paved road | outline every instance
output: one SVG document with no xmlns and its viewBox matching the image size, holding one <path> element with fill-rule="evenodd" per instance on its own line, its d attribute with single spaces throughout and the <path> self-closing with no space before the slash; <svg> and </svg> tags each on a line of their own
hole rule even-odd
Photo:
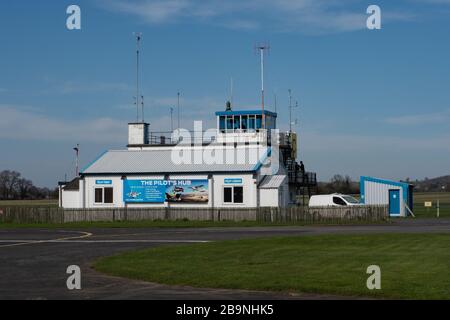
<svg viewBox="0 0 450 320">
<path fill-rule="evenodd" d="M 348 226 L 273 227 L 247 228 L 170 229 L 99 229 L 95 228 L 75 231 L 65 230 L 46 230 L 36 229 L 0 230 L 0 299 L 181 299 L 185 300 L 194 299 L 332 299 L 340 297 L 319 295 L 297 295 L 231 290 L 203 289 L 168 286 L 118 278 L 102 275 L 90 268 L 92 261 L 100 257 L 131 250 L 171 244 L 180 244 L 233 239 L 279 236 L 295 236 L 329 234 L 390 233 L 433 233 L 450 232 L 450 220 L 421 220 L 400 220 L 390 225 Z M 82 291 L 69 291 L 66 287 L 66 268 L 70 265 L 79 265 L 82 270 Z"/>
</svg>

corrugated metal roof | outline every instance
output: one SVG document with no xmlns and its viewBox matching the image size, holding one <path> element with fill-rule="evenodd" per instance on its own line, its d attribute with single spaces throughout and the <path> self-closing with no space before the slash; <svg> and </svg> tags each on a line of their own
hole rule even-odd
<svg viewBox="0 0 450 320">
<path fill-rule="evenodd" d="M 261 189 L 278 189 L 283 183 L 286 178 L 286 175 L 272 175 L 270 176 L 266 176 L 260 184 L 259 187 Z"/>
<path fill-rule="evenodd" d="M 79 190 L 79 182 L 80 178 L 77 177 L 68 183 L 63 187 L 64 190 L 69 191 L 74 191 Z"/>
<path fill-rule="evenodd" d="M 261 160 L 267 157 L 268 151 L 268 147 L 259 147 L 252 150 L 255 154 L 254 159 L 249 159 L 248 149 L 246 153 L 235 151 L 236 154 L 234 163 L 227 163 L 225 153 L 237 149 L 228 149 L 229 151 L 224 151 L 224 159 L 223 163 L 206 164 L 205 162 L 188 164 L 184 163 L 178 163 L 172 159 L 172 149 L 160 150 L 116 150 L 108 151 L 102 155 L 88 167 L 81 172 L 84 174 L 113 174 L 122 173 L 126 174 L 131 173 L 181 173 L 204 172 L 228 172 L 257 171 L 260 167 Z M 187 152 L 194 150 L 186 148 Z M 194 156 L 192 155 L 192 162 L 194 162 Z M 219 146 L 217 149 L 212 149 L 215 151 L 219 150 Z M 210 150 L 207 154 L 211 154 Z"/>
</svg>

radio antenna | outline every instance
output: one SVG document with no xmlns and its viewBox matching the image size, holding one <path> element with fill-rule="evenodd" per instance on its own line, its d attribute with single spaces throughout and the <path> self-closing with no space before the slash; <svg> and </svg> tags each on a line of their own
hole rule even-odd
<svg viewBox="0 0 450 320">
<path fill-rule="evenodd" d="M 137 118 L 137 122 L 139 122 L 139 107 L 140 105 L 139 100 L 141 96 L 140 94 L 139 79 L 140 81 L 139 74 L 140 54 L 140 43 L 142 39 L 142 33 L 138 32 L 134 32 L 133 35 L 135 36 L 136 40 L 136 104 Z"/>
<path fill-rule="evenodd" d="M 230 84 L 230 103 L 233 108 L 233 90 L 234 88 L 233 77 L 231 77 Z"/>
<path fill-rule="evenodd" d="M 181 126 L 180 121 L 180 114 L 181 116 L 180 109 L 180 98 L 181 94 L 179 91 L 177 94 L 177 110 L 178 116 L 177 114 L 178 118 L 178 128 L 179 130 Z"/>
<path fill-rule="evenodd" d="M 141 95 L 141 105 L 142 119 L 142 123 L 144 123 L 145 122 L 144 117 L 144 97 L 145 96 Z"/>
<path fill-rule="evenodd" d="M 260 54 L 261 64 L 261 97 L 262 117 L 262 128 L 265 129 L 265 104 L 264 77 L 264 66 L 265 68 L 264 62 L 264 58 L 265 52 L 269 50 L 270 46 L 266 44 L 260 44 L 256 46 L 256 49 L 259 50 Z"/>
<path fill-rule="evenodd" d="M 78 177 L 79 175 L 79 161 L 80 145 L 78 144 L 72 149 L 75 151 L 76 155 L 76 169 L 75 167 L 76 172 L 75 177 Z"/>
</svg>

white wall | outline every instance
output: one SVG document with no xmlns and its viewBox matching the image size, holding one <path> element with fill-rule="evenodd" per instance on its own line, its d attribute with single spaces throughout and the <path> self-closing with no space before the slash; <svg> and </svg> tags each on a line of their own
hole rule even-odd
<svg viewBox="0 0 450 320">
<path fill-rule="evenodd" d="M 220 175 L 213 175 L 214 184 L 213 185 L 213 189 L 214 207 L 231 208 L 229 207 L 240 208 L 249 208 L 257 206 L 257 188 L 256 181 L 253 177 L 253 174 L 232 174 Z M 224 193 L 223 189 L 227 186 L 243 186 L 243 196 L 244 204 L 234 204 L 224 203 Z M 231 179 L 242 179 L 242 183 L 228 184 L 225 183 L 225 179 Z"/>
<path fill-rule="evenodd" d="M 127 204 L 123 203 L 123 182 L 121 176 L 89 176 L 80 181 L 80 192 L 72 191 L 71 199 L 65 200 L 65 193 L 63 196 L 63 208 L 122 208 L 126 206 L 129 208 L 156 207 L 163 207 L 167 206 L 180 208 L 197 207 L 239 207 L 248 208 L 257 206 L 257 189 L 256 182 L 252 174 L 238 174 L 232 173 L 224 175 L 214 175 L 210 178 L 206 175 L 169 175 L 168 178 L 175 180 L 204 179 L 209 179 L 209 202 L 204 204 L 172 203 L 163 203 Z M 224 203 L 223 194 L 223 187 L 232 185 L 243 186 L 243 204 L 230 204 Z M 113 204 L 99 204 L 95 203 L 95 188 L 100 188 L 103 187 L 113 187 Z M 165 175 L 148 175 L 132 176 L 127 176 L 128 180 L 164 179 Z M 235 179 L 242 179 L 242 184 L 225 184 L 225 180 L 230 178 Z M 96 180 L 110 180 L 113 182 L 109 185 L 96 184 Z"/>
<path fill-rule="evenodd" d="M 62 207 L 64 208 L 73 209 L 80 208 L 80 195 L 79 191 L 74 190 L 76 191 L 67 190 L 69 191 L 62 190 L 61 193 L 61 198 L 60 202 Z"/>
<path fill-rule="evenodd" d="M 278 189 L 261 189 L 259 190 L 260 194 L 260 207 L 278 207 L 279 205 Z"/>
</svg>

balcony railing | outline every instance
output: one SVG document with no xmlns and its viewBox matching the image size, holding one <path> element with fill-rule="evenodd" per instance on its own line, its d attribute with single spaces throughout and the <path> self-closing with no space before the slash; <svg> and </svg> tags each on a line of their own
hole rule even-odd
<svg viewBox="0 0 450 320">
<path fill-rule="evenodd" d="M 215 141 L 217 137 L 209 135 L 204 132 L 184 131 L 182 134 L 178 135 L 171 132 L 149 132 L 149 145 L 159 145 L 164 146 L 171 145 L 175 145 L 183 143 L 192 144 L 203 144 L 201 145 L 209 144 Z"/>
<path fill-rule="evenodd" d="M 313 186 L 317 185 L 317 177 L 316 173 L 312 172 L 307 172 L 303 173 L 300 171 L 295 171 L 293 172 L 288 172 L 289 179 L 289 183 L 293 183 L 298 184 L 302 186 Z"/>
</svg>

